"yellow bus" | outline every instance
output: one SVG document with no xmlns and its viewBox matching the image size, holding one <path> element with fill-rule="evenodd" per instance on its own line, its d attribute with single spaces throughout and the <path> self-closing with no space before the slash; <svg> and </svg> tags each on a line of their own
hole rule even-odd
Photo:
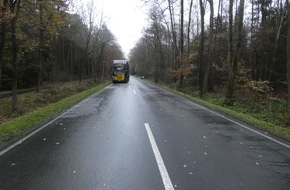
<svg viewBox="0 0 290 190">
<path fill-rule="evenodd" d="M 129 80 L 130 75 L 129 74 L 130 70 L 129 69 L 129 64 L 127 60 L 113 60 L 112 71 L 112 82 L 114 83 L 119 82 L 123 82 L 127 83 Z"/>
</svg>

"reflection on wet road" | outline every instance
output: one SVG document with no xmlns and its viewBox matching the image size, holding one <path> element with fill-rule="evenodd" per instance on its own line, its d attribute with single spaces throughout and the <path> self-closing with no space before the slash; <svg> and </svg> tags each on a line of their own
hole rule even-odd
<svg viewBox="0 0 290 190">
<path fill-rule="evenodd" d="M 290 153 L 288 145 L 280 144 L 267 137 L 261 132 L 253 132 L 249 126 L 245 126 L 206 109 L 184 98 L 132 77 L 128 84 L 113 84 L 71 108 L 69 111 L 54 120 L 41 130 L 13 148 L 0 156 L 0 190 L 94 190 L 98 189 L 119 190 L 129 190 L 194 189 L 264 189 L 290 189 Z"/>
</svg>

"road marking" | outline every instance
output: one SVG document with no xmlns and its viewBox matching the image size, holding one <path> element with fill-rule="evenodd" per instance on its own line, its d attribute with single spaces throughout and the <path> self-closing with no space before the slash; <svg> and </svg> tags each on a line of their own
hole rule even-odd
<svg viewBox="0 0 290 190">
<path fill-rule="evenodd" d="M 134 88 L 133 90 L 134 94 L 137 94 Z"/>
<path fill-rule="evenodd" d="M 156 161 L 160 172 L 161 176 L 165 189 L 166 190 L 174 190 L 174 188 L 173 186 L 170 178 L 160 153 L 153 135 L 152 132 L 148 123 L 145 123 L 145 127 L 151 144 L 151 146 L 153 150 Z"/>
<path fill-rule="evenodd" d="M 20 144 L 21 144 L 28 139 L 48 126 L 49 125 L 50 125 L 55 121 L 66 114 L 74 108 L 74 107 L 69 110 L 68 110 L 62 114 L 52 120 L 41 127 L 32 132 L 17 142 L 11 145 L 5 149 L 1 151 L 0 152 L 0 156 L 4 155 L 6 153 L 14 148 Z"/>
<path fill-rule="evenodd" d="M 290 145 L 287 144 L 280 141 L 276 139 L 266 135 L 245 125 L 236 121 L 225 116 L 216 112 L 205 107 L 195 103 L 192 103 L 199 107 L 210 112 L 227 120 L 238 125 L 239 126 L 246 129 L 259 135 L 270 140 L 279 144 L 289 149 L 290 147 Z"/>
<path fill-rule="evenodd" d="M 47 123 L 30 133 L 29 134 L 18 141 L 12 144 L 6 148 L 1 151 L 0 152 L 0 156 L 2 156 L 3 155 L 17 146 L 21 144 L 28 139 L 42 130 L 48 126 L 52 124 L 57 120 L 62 117 L 66 114 L 71 111 L 76 107 L 77 107 L 81 104 L 89 100 L 86 100 L 90 98 L 95 94 L 90 95 L 92 96 L 87 97 L 87 99 L 83 100 L 76 105 L 64 112 L 60 115 L 56 117 Z"/>
<path fill-rule="evenodd" d="M 209 109 L 192 101 L 187 98 L 184 98 L 190 101 L 195 105 L 214 114 L 219 116 L 227 120 L 236 124 L 241 127 L 246 129 L 263 137 L 274 142 L 283 146 L 289 149 L 290 149 L 290 145 L 281 141 L 264 134 L 254 129 L 252 129 L 252 128 L 245 125 L 227 117 L 225 115 L 219 114 L 219 113 Z M 165 90 L 167 89 L 162 89 L 168 92 L 171 92 L 167 90 Z M 176 96 L 176 93 L 172 93 L 175 94 Z M 151 82 L 150 85 L 152 85 Z"/>
</svg>

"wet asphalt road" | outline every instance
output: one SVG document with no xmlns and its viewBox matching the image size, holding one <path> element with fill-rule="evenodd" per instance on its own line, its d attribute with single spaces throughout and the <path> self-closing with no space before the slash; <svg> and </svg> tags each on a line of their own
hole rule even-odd
<svg viewBox="0 0 290 190">
<path fill-rule="evenodd" d="M 45 128 L 17 146 L 0 156 L 0 190 L 147 190 L 178 189 L 187 190 L 210 189 L 227 189 L 232 190 L 244 189 L 248 190 L 289 189 L 290 185 L 290 148 L 280 144 L 249 130 L 243 126 L 226 119 L 195 104 L 188 100 L 132 77 L 128 84 L 113 84 L 75 106 L 65 114 L 48 124 Z"/>
</svg>

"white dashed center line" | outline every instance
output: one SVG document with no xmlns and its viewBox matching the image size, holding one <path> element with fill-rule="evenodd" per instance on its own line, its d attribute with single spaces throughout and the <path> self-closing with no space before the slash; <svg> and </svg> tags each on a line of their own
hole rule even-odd
<svg viewBox="0 0 290 190">
<path fill-rule="evenodd" d="M 151 146 L 153 150 L 156 161 L 160 172 L 161 176 L 165 189 L 166 190 L 174 190 L 174 188 L 173 186 L 170 178 L 160 153 L 153 135 L 152 132 L 148 123 L 145 123 L 145 127 L 151 144 Z"/>
</svg>

